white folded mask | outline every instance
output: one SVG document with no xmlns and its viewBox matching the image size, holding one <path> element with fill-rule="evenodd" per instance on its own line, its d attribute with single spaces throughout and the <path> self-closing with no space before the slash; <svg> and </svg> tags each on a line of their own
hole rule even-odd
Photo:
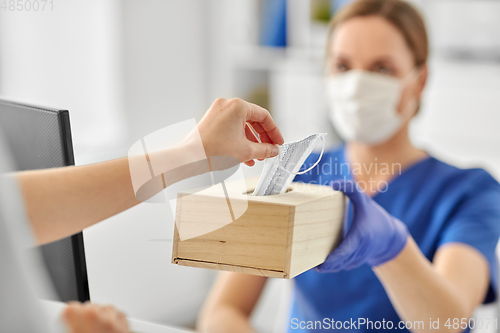
<svg viewBox="0 0 500 333">
<path fill-rule="evenodd" d="M 371 144 L 379 144 L 386 141 L 395 134 L 416 111 L 418 104 L 416 99 L 410 100 L 400 115 L 396 109 L 400 100 L 402 91 L 406 85 L 411 83 L 421 75 L 414 68 L 404 79 L 400 79 L 386 75 L 360 70 L 353 70 L 327 78 L 327 95 L 330 108 L 330 117 L 337 132 L 345 141 L 356 141 Z"/>
<path fill-rule="evenodd" d="M 279 154 L 275 157 L 266 159 L 262 173 L 257 185 L 252 195 L 257 196 L 261 196 L 279 194 L 286 192 L 295 175 L 299 174 L 303 174 L 309 171 L 319 163 L 323 154 L 325 146 L 325 138 L 326 133 L 320 133 L 311 135 L 302 140 L 296 142 L 288 143 L 279 146 Z M 306 170 L 299 172 L 302 165 L 321 139 L 323 143 L 323 148 L 317 162 Z"/>
</svg>

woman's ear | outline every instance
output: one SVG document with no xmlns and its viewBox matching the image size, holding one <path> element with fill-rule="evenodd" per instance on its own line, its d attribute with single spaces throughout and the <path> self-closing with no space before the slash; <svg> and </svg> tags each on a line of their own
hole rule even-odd
<svg viewBox="0 0 500 333">
<path fill-rule="evenodd" d="M 417 94 L 417 98 L 420 99 L 423 91 L 425 87 L 427 81 L 428 73 L 428 69 L 427 64 L 424 64 L 420 66 L 419 71 L 420 71 L 419 76 L 417 80 L 417 86 L 416 84 Z"/>
</svg>

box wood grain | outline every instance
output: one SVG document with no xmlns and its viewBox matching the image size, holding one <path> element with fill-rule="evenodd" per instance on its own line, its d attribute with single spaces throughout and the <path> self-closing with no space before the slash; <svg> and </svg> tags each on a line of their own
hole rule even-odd
<svg viewBox="0 0 500 333">
<path fill-rule="evenodd" d="M 231 271 L 270 277 L 291 278 L 322 263 L 342 238 L 342 222 L 344 210 L 344 198 L 341 192 L 333 191 L 330 187 L 311 184 L 293 183 L 285 194 L 270 196 L 251 196 L 246 193 L 252 193 L 258 179 L 253 178 L 245 181 L 226 182 L 203 190 L 179 193 L 177 201 L 172 259 L 173 263 L 185 266 Z M 243 215 L 235 220 L 228 221 L 228 205 L 235 216 L 244 211 Z M 185 237 L 195 230 L 194 237 Z"/>
</svg>

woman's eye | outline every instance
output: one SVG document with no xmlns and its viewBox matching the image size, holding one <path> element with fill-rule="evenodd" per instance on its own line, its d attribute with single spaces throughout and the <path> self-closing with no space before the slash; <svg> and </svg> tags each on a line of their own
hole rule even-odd
<svg viewBox="0 0 500 333">
<path fill-rule="evenodd" d="M 348 68 L 345 64 L 339 63 L 337 64 L 336 64 L 335 68 L 336 72 L 344 72 L 348 70 Z"/>
<path fill-rule="evenodd" d="M 378 65 L 380 66 L 375 66 L 374 71 L 378 73 L 389 75 L 390 75 L 394 74 L 394 70 L 391 67 L 383 65 Z"/>
</svg>

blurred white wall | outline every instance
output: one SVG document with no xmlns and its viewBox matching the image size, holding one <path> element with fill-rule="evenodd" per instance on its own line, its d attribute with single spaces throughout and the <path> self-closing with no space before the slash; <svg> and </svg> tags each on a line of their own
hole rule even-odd
<svg viewBox="0 0 500 333">
<path fill-rule="evenodd" d="M 207 16 L 208 2 L 201 0 L 176 1 L 172 0 L 150 0 L 146 1 L 129 0 L 121 2 L 121 22 L 120 29 L 123 40 L 123 47 L 121 53 L 123 60 L 125 112 L 130 123 L 130 133 L 129 138 L 133 141 L 164 126 L 195 117 L 199 120 L 210 104 L 207 95 L 207 63 L 208 46 Z"/>
<path fill-rule="evenodd" d="M 461 1 L 443 0 L 437 1 L 419 0 L 427 21 L 431 46 L 431 57 L 429 65 L 429 78 L 424 97 L 421 113 L 415 120 L 411 135 L 416 144 L 427 149 L 435 156 L 460 167 L 484 167 L 500 181 L 500 153 L 497 147 L 500 142 L 500 133 L 497 129 L 500 119 L 500 100 L 498 96 L 500 89 L 500 22 L 498 18 L 500 14 L 500 3 L 495 1 Z"/>
<path fill-rule="evenodd" d="M 500 99 L 498 98 L 500 90 L 500 63 L 466 60 L 456 60 L 444 59 L 437 56 L 431 60 L 429 81 L 423 101 L 421 113 L 415 121 L 412 136 L 413 141 L 418 145 L 427 149 L 437 157 L 461 167 L 469 167 L 480 166 L 485 168 L 500 181 L 500 152 L 498 148 L 500 141 L 500 133 L 497 128 L 500 123 Z"/>
<path fill-rule="evenodd" d="M 122 145 L 127 131 L 126 122 L 122 109 L 122 97 L 120 63 L 119 0 L 90 0 L 86 1 L 67 0 L 54 2 L 53 11 L 46 5 L 45 11 L 20 11 L 0 10 L 0 94 L 7 98 L 40 105 L 70 110 L 76 163 L 87 163 L 114 153 Z"/>
</svg>

